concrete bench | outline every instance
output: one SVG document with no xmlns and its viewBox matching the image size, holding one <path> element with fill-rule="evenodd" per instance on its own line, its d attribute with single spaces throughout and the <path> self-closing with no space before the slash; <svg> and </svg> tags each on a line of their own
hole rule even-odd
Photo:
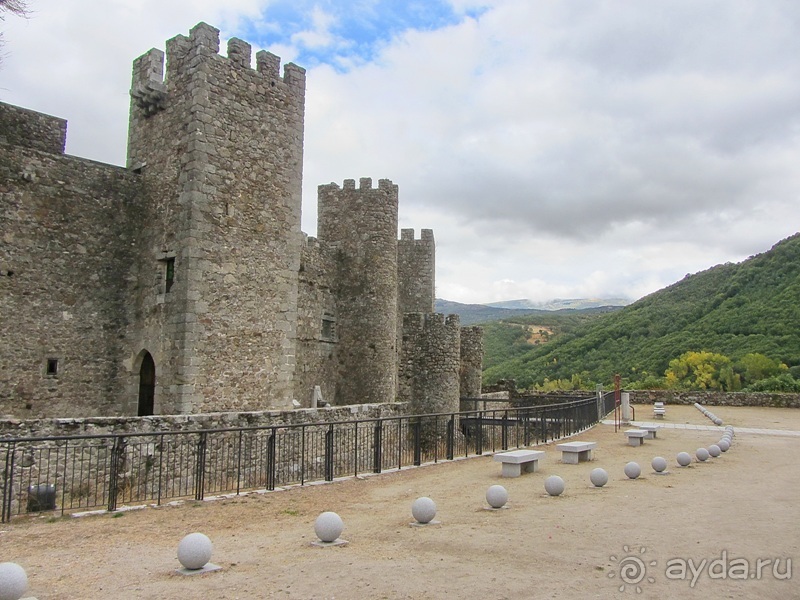
<svg viewBox="0 0 800 600">
<path fill-rule="evenodd" d="M 628 439 L 628 444 L 632 446 L 638 446 L 643 445 L 645 439 L 648 434 L 648 431 L 641 429 L 631 429 L 624 432 Z"/>
<path fill-rule="evenodd" d="M 662 427 L 659 425 L 640 425 L 638 428 L 647 432 L 648 435 L 644 439 L 656 439 L 657 435 L 657 431 Z"/>
<path fill-rule="evenodd" d="M 664 418 L 666 410 L 665 406 L 663 402 L 654 402 L 654 416 L 658 418 Z"/>
<path fill-rule="evenodd" d="M 562 462 L 568 464 L 578 464 L 579 462 L 592 461 L 592 451 L 596 448 L 597 442 L 569 442 L 557 445 L 557 449 L 562 451 Z"/>
<path fill-rule="evenodd" d="M 521 449 L 507 452 L 497 453 L 494 456 L 494 460 L 502 463 L 502 477 L 519 477 L 523 472 L 528 473 L 534 472 L 538 470 L 538 460 L 544 458 L 545 451 L 538 451 Z"/>
</svg>

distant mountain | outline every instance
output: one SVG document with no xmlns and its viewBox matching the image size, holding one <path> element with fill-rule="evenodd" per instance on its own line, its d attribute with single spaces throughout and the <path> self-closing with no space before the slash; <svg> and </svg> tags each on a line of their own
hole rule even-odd
<svg viewBox="0 0 800 600">
<path fill-rule="evenodd" d="M 591 320 L 547 343 L 531 348 L 520 348 L 520 353 L 497 362 L 483 373 L 486 384 L 504 378 L 514 378 L 522 388 L 548 381 L 568 380 L 575 375 L 586 381 L 609 384 L 615 373 L 621 374 L 624 381 L 644 381 L 654 377 L 663 377 L 670 361 L 689 351 L 719 353 L 735 361 L 751 353 L 762 354 L 788 366 L 792 375 L 800 372 L 800 233 L 778 243 L 770 250 L 737 264 L 725 263 L 685 278 L 630 305 Z"/>
<path fill-rule="evenodd" d="M 498 308 L 512 309 L 543 310 L 549 311 L 569 309 L 579 310 L 593 308 L 600 308 L 613 306 L 618 307 L 630 305 L 632 300 L 623 298 L 590 298 L 588 299 L 554 299 L 548 302 L 538 303 L 527 299 L 523 299 L 490 303 L 487 306 Z"/>
<path fill-rule="evenodd" d="M 435 299 L 435 312 L 447 314 L 458 314 L 460 317 L 460 322 L 462 326 L 472 325 L 480 323 L 484 323 L 543 311 L 539 310 L 506 308 L 477 304 L 465 304 L 439 299 Z"/>
<path fill-rule="evenodd" d="M 464 304 L 441 299 L 435 299 L 435 312 L 449 314 L 459 314 L 461 326 L 492 322 L 500 320 L 515 319 L 525 316 L 550 316 L 562 314 L 571 314 L 576 312 L 601 313 L 618 309 L 622 305 L 604 304 L 599 304 L 595 306 L 550 308 L 531 308 L 476 304 Z M 560 302 L 593 302 L 595 301 L 565 300 L 554 300 L 553 303 Z M 502 304 L 512 304 L 530 302 L 526 300 L 517 300 Z"/>
</svg>

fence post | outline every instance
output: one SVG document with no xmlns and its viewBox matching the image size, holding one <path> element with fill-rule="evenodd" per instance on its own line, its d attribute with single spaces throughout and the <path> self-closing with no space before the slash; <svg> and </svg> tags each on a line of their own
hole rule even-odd
<svg viewBox="0 0 800 600">
<path fill-rule="evenodd" d="M 207 432 L 202 431 L 199 436 L 195 469 L 195 500 L 199 501 L 203 499 L 204 495 L 205 463 L 206 465 L 207 436 Z"/>
<path fill-rule="evenodd" d="M 267 442 L 267 477 L 266 488 L 269 490 L 274 490 L 276 485 L 276 433 L 274 428 L 273 428 Z"/>
<path fill-rule="evenodd" d="M 508 411 L 504 411 L 504 413 L 501 422 L 501 447 L 504 451 L 508 449 L 508 436 L 507 432 L 508 424 Z"/>
<path fill-rule="evenodd" d="M 325 434 L 325 481 L 332 481 L 334 469 L 333 463 L 334 449 L 334 435 L 333 424 L 329 424 L 328 429 Z"/>
<path fill-rule="evenodd" d="M 0 522 L 6 522 L 11 520 L 11 508 L 13 496 L 13 480 L 15 445 L 16 444 L 12 442 L 7 445 L 7 449 L 4 472 L 3 479 L 3 495 L 0 516 Z"/>
<path fill-rule="evenodd" d="M 421 427 L 422 417 L 417 417 L 413 423 L 410 423 L 412 427 L 413 445 L 413 462 L 414 466 L 421 466 Z"/>
<path fill-rule="evenodd" d="M 119 436 L 115 438 L 112 450 L 110 471 L 108 512 L 116 510 L 117 502 L 117 498 L 119 491 L 119 484 L 120 468 L 123 462 L 126 442 L 124 436 Z"/>
<path fill-rule="evenodd" d="M 479 411 L 477 415 L 476 422 L 476 455 L 482 455 L 483 451 L 483 411 Z"/>
<path fill-rule="evenodd" d="M 375 423 L 373 433 L 373 473 L 380 473 L 382 470 L 382 420 L 378 419 Z"/>
<path fill-rule="evenodd" d="M 447 446 L 446 449 L 446 456 L 447 460 L 453 460 L 454 458 L 455 419 L 455 415 L 451 414 L 450 418 L 447 424 L 446 442 Z"/>
<path fill-rule="evenodd" d="M 239 430 L 238 434 L 237 455 L 237 495 L 240 495 L 241 477 L 242 451 L 242 441 L 243 431 Z"/>
</svg>

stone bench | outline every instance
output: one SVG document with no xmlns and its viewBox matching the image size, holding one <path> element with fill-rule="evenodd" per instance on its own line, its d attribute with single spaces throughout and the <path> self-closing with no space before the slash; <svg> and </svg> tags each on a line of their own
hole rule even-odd
<svg viewBox="0 0 800 600">
<path fill-rule="evenodd" d="M 663 402 L 654 402 L 654 416 L 658 418 L 664 418 L 666 410 Z"/>
<path fill-rule="evenodd" d="M 645 437 L 648 436 L 648 431 L 641 429 L 631 429 L 624 432 L 628 439 L 628 444 L 632 446 L 638 446 L 643 445 Z"/>
<path fill-rule="evenodd" d="M 523 472 L 528 473 L 534 472 L 538 470 L 538 460 L 544 458 L 545 451 L 538 451 L 521 449 L 507 452 L 497 453 L 494 456 L 494 460 L 502 463 L 502 477 L 519 477 Z"/>
<path fill-rule="evenodd" d="M 592 452 L 597 446 L 597 442 L 569 442 L 557 445 L 557 449 L 562 451 L 562 462 L 568 464 L 578 464 L 579 462 L 592 461 Z"/>
<path fill-rule="evenodd" d="M 657 435 L 657 431 L 662 427 L 659 425 L 640 425 L 638 428 L 647 432 L 648 435 L 644 439 L 656 439 Z"/>
</svg>

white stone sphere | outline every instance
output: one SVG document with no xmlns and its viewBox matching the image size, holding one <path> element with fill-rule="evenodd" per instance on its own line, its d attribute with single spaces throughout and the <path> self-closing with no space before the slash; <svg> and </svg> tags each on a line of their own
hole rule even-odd
<svg viewBox="0 0 800 600">
<path fill-rule="evenodd" d="M 28 588 L 28 579 L 25 570 L 19 565 L 12 562 L 0 563 L 0 600 L 19 600 Z"/>
<path fill-rule="evenodd" d="M 632 462 L 627 463 L 624 468 L 624 472 L 627 477 L 631 479 L 635 479 L 639 477 L 641 473 L 641 469 L 639 465 L 635 462 L 631 461 Z"/>
<path fill-rule="evenodd" d="M 707 449 L 703 448 L 698 448 L 695 453 L 696 457 L 699 461 L 703 462 L 709 459 L 710 455 Z"/>
<path fill-rule="evenodd" d="M 718 426 L 722 425 L 723 422 L 721 418 L 715 417 L 713 420 L 714 424 Z"/>
<path fill-rule="evenodd" d="M 680 466 L 685 467 L 691 464 L 692 459 L 690 454 L 686 452 L 680 452 L 676 458 L 677 462 Z"/>
<path fill-rule="evenodd" d="M 604 469 L 600 468 L 596 468 L 591 471 L 590 476 L 590 480 L 593 485 L 597 487 L 603 487 L 608 481 L 608 474 Z"/>
<path fill-rule="evenodd" d="M 200 569 L 206 565 L 211 557 L 213 546 L 211 541 L 205 534 L 195 532 L 186 536 L 179 543 L 177 552 L 179 562 L 187 569 L 193 570 Z"/>
<path fill-rule="evenodd" d="M 726 452 L 730 449 L 730 445 L 729 441 L 725 439 L 721 439 L 717 444 L 717 445 L 720 449 L 721 452 Z"/>
<path fill-rule="evenodd" d="M 564 492 L 565 488 L 565 484 L 564 480 L 560 477 L 556 475 L 552 475 L 547 477 L 544 483 L 545 491 L 551 496 L 559 496 Z"/>
<path fill-rule="evenodd" d="M 667 462 L 665 458 L 657 456 L 652 459 L 651 464 L 652 467 L 655 472 L 660 473 L 665 471 L 667 467 Z"/>
<path fill-rule="evenodd" d="M 491 485 L 486 492 L 486 502 L 493 508 L 501 508 L 508 502 L 508 492 L 502 485 Z"/>
<path fill-rule="evenodd" d="M 413 502 L 412 507 L 412 515 L 417 522 L 424 524 L 430 523 L 435 517 L 437 508 L 435 503 L 430 497 L 420 497 Z"/>
<path fill-rule="evenodd" d="M 707 449 L 710 456 L 715 458 L 720 456 L 721 452 L 721 448 L 717 445 L 716 444 L 712 444 Z"/>
<path fill-rule="evenodd" d="M 322 542 L 334 542 L 341 534 L 344 528 L 344 524 L 340 516 L 334 512 L 328 511 L 320 514 L 315 521 L 314 528 L 315 533 Z"/>
</svg>

